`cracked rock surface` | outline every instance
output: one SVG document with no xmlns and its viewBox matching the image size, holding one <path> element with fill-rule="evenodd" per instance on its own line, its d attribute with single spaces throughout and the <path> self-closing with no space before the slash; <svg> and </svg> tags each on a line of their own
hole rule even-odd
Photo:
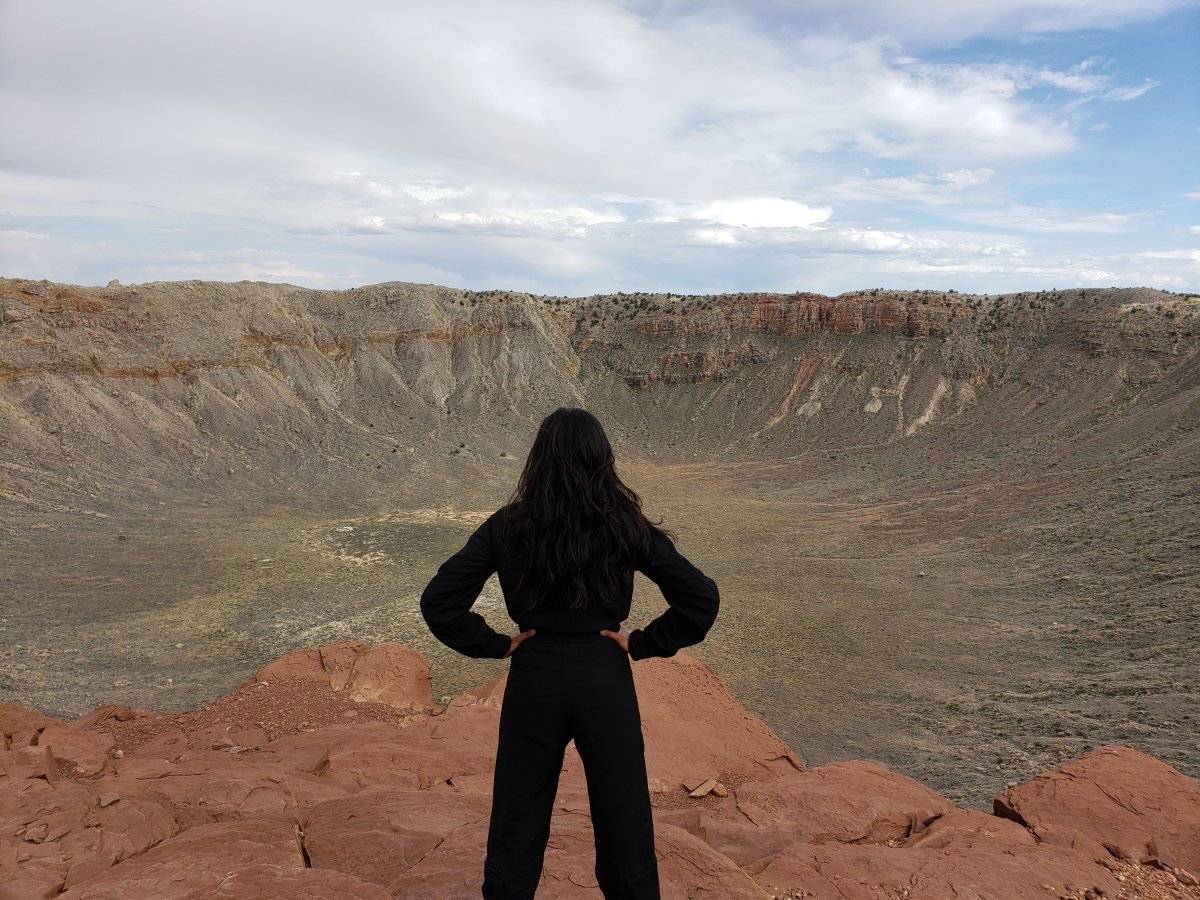
<svg viewBox="0 0 1200 900">
<path fill-rule="evenodd" d="M 495 743 L 506 676 L 469 688 L 441 706 L 431 702 L 428 659 L 405 645 L 343 642 L 289 654 L 202 711 L 164 714 L 109 705 L 67 723 L 15 704 L 0 704 L 0 867 L 0 898 L 300 898 L 478 898 L 486 844 Z M 807 768 L 769 728 L 737 703 L 709 666 L 682 651 L 672 658 L 642 660 L 634 669 L 645 731 L 662 893 L 665 898 L 916 898 L 925 897 L 1200 898 L 1200 784 L 1150 755 L 1106 745 L 999 795 L 993 815 L 955 805 L 925 785 L 865 760 Z M 587 789 L 581 762 L 572 743 L 565 758 L 538 897 L 598 897 Z M 699 779 L 722 786 L 695 799 L 686 787 Z"/>
</svg>

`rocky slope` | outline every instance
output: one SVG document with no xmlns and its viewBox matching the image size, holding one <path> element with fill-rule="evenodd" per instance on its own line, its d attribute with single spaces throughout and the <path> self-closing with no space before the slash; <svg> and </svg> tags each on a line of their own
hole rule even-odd
<svg viewBox="0 0 1200 900">
<path fill-rule="evenodd" d="M 205 709 L 168 715 L 110 705 L 63 723 L 16 704 L 0 704 L 0 826 L 1 898 L 168 898 L 227 897 L 462 898 L 479 896 L 486 839 L 496 735 L 507 675 L 464 691 L 443 707 L 433 703 L 429 659 L 404 645 L 347 642 L 290 653 Z M 851 761 L 808 768 L 766 725 L 737 704 L 711 669 L 687 653 L 633 665 L 643 718 L 664 898 L 942 898 L 1200 898 L 1200 785 L 1151 756 L 1117 746 L 1102 747 L 997 796 L 993 815 L 957 807 L 927 787 L 872 763 Z M 591 827 L 582 765 L 573 744 L 567 747 L 539 898 L 596 897 Z"/>
<path fill-rule="evenodd" d="M 266 490 L 351 475 L 361 483 L 420 485 L 437 490 L 454 481 L 444 457 L 465 444 L 473 473 L 494 471 L 499 452 L 519 450 L 530 425 L 559 403 L 586 405 L 602 417 L 625 452 L 683 459 L 775 458 L 807 448 L 888 448 L 929 429 L 987 423 L 982 432 L 956 436 L 966 453 L 1010 430 L 1000 447 L 1055 427 L 1068 442 L 1081 438 L 1087 416 L 1174 395 L 1197 381 L 1200 299 L 1146 290 L 1070 291 L 983 297 L 926 292 L 871 292 L 831 298 L 808 294 L 693 297 L 626 295 L 570 299 L 393 283 L 335 293 L 272 284 L 181 282 L 90 288 L 6 279 L 0 284 L 0 430 L 7 500 L 37 509 L 114 501 L 152 483 L 173 491 L 189 491 L 208 479 Z M 1055 396 L 1066 377 L 1074 383 L 1073 396 Z"/>
</svg>

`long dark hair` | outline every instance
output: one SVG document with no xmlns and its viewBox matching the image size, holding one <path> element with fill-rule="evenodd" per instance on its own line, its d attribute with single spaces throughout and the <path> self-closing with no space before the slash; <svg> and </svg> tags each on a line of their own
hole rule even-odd
<svg viewBox="0 0 1200 900">
<path fill-rule="evenodd" d="M 616 475 L 613 449 L 599 420 L 582 408 L 560 407 L 542 420 L 517 485 L 503 511 L 509 538 L 526 565 L 519 584 L 527 585 L 530 607 L 546 602 L 575 609 L 601 607 L 628 582 L 638 563 L 649 555 L 655 531 L 676 540 L 675 533 L 650 522 L 642 511 L 642 499 Z"/>
</svg>

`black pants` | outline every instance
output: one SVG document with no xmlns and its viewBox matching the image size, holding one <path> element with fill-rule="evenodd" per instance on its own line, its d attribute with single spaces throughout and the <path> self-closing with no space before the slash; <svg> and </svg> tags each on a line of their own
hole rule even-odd
<svg viewBox="0 0 1200 900">
<path fill-rule="evenodd" d="M 658 871 L 640 715 L 630 658 L 613 639 L 597 633 L 569 634 L 539 629 L 513 652 L 502 703 L 490 823 L 482 893 L 486 900 L 527 900 L 533 898 L 540 878 L 566 745 L 573 738 L 585 769 L 596 850 L 595 874 L 604 898 L 660 898 Z"/>
</svg>

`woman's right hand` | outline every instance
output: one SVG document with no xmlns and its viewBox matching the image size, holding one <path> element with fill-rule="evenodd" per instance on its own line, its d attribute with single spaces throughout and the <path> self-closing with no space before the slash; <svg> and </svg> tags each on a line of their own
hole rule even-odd
<svg viewBox="0 0 1200 900">
<path fill-rule="evenodd" d="M 517 631 L 510 634 L 510 647 L 504 658 L 510 657 L 523 642 L 536 633 L 533 628 L 523 632 Z"/>
<path fill-rule="evenodd" d="M 628 640 L 630 635 L 630 631 L 622 626 L 618 633 L 605 629 L 600 632 L 604 636 L 609 637 L 618 643 L 628 655 L 629 651 Z"/>
</svg>

